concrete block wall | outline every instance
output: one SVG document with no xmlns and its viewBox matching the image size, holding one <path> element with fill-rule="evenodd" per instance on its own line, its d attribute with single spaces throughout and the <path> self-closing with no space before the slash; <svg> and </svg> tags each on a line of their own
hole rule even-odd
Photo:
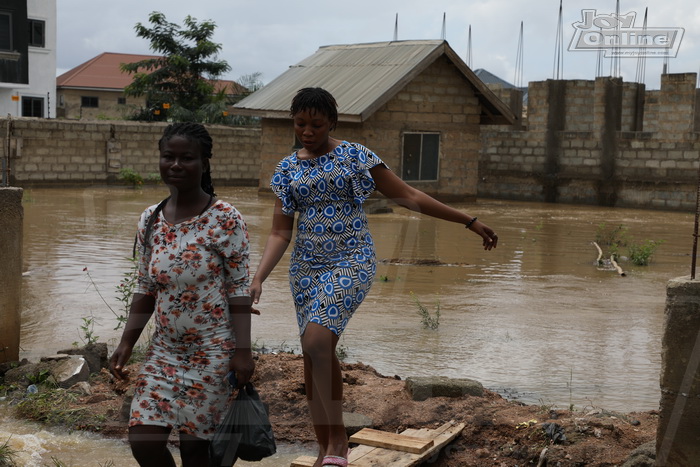
<svg viewBox="0 0 700 467">
<path fill-rule="evenodd" d="M 649 108 L 645 108 L 644 131 L 661 133 L 665 139 L 683 140 L 688 133 L 695 131 L 697 93 L 696 89 L 697 73 L 680 73 L 678 74 L 667 74 L 661 75 L 661 88 L 658 92 L 651 94 L 647 104 Z"/>
<path fill-rule="evenodd" d="M 661 395 L 656 444 L 656 466 L 691 466 L 700 465 L 700 282 L 689 277 L 682 277 L 670 281 L 667 286 L 666 306 L 662 342 L 662 364 L 660 381 Z"/>
<path fill-rule="evenodd" d="M 699 93 L 694 89 L 696 74 L 663 75 L 661 91 L 644 92 L 643 85 L 623 82 L 618 78 L 601 78 L 585 83 L 578 81 L 548 81 L 529 83 L 529 125 L 526 131 L 482 131 L 482 152 L 479 167 L 480 180 L 477 194 L 482 197 L 678 210 L 694 210 L 696 197 L 698 165 L 700 160 L 700 134 L 693 131 L 699 118 L 695 112 Z M 581 93 L 588 94 L 587 100 L 590 111 L 586 112 L 578 107 Z M 529 164 L 524 157 L 538 155 L 538 164 Z M 658 131 L 639 131 L 650 127 Z"/>
<path fill-rule="evenodd" d="M 17 186 L 95 184 L 116 182 L 121 168 L 133 169 L 145 178 L 150 174 L 158 175 L 158 142 L 167 124 L 114 121 L 110 122 L 97 122 L 32 119 L 0 119 L 0 132 L 7 135 L 7 125 L 10 125 L 11 167 L 11 181 Z M 208 129 L 214 141 L 212 165 L 214 183 L 256 184 L 259 176 L 259 166 L 260 130 L 256 128 L 235 128 L 209 125 Z"/>
<path fill-rule="evenodd" d="M 595 108 L 592 104 L 591 98 L 595 93 L 597 89 L 596 82 L 585 80 L 567 80 L 564 94 L 565 120 L 564 130 L 571 132 L 587 132 L 593 130 L 596 117 L 594 112 Z"/>
<path fill-rule="evenodd" d="M 621 122 L 620 131 L 642 131 L 642 124 L 644 116 L 644 100 L 646 89 L 644 84 L 638 83 L 623 83 L 621 110 Z"/>
</svg>

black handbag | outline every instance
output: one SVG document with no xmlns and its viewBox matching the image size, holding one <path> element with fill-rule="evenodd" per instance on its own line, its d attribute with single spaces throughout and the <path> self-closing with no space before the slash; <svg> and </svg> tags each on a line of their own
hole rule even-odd
<svg viewBox="0 0 700 467">
<path fill-rule="evenodd" d="M 209 449 L 210 467 L 231 467 L 238 458 L 248 461 L 259 461 L 264 458 L 273 455 L 276 451 L 276 445 L 266 409 L 252 383 L 248 383 L 239 391 L 237 396 L 211 440 Z"/>
</svg>

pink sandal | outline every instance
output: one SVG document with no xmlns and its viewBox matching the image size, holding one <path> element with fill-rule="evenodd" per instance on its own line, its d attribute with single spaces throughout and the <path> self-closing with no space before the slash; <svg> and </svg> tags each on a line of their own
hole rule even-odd
<svg viewBox="0 0 700 467">
<path fill-rule="evenodd" d="M 346 458 L 340 456 L 336 456 L 328 455 L 323 458 L 322 462 L 322 466 L 330 466 L 347 467 L 349 464 Z"/>
</svg>

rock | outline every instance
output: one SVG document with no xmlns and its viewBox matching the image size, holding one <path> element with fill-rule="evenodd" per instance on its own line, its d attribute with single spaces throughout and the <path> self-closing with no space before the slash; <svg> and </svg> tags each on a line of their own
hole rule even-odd
<svg viewBox="0 0 700 467">
<path fill-rule="evenodd" d="M 84 357 L 88 364 L 90 374 L 97 373 L 103 368 L 108 368 L 108 351 L 107 344 L 103 343 L 96 343 L 94 344 L 89 344 L 80 348 L 74 348 L 62 350 L 58 352 L 59 354 L 80 355 Z"/>
<path fill-rule="evenodd" d="M 631 452 L 627 460 L 623 463 L 621 467 L 654 467 L 656 463 L 656 441 L 652 441 L 638 447 L 638 448 Z"/>
<path fill-rule="evenodd" d="M 128 422 L 130 418 L 131 412 L 131 403 L 133 399 L 134 395 L 134 390 L 131 386 L 124 394 L 122 405 L 119 415 L 119 421 L 124 422 Z"/>
<path fill-rule="evenodd" d="M 24 388 L 33 383 L 39 383 L 49 377 L 51 365 L 49 362 L 41 362 L 39 363 L 27 363 L 18 367 L 13 368 L 7 371 L 4 376 L 4 383 L 7 385 L 15 385 Z"/>
<path fill-rule="evenodd" d="M 52 365 L 50 370 L 52 375 L 56 380 L 57 385 L 62 388 L 68 388 L 79 382 L 88 380 L 90 373 L 86 360 L 82 357 L 78 356 L 71 356 L 70 358 L 59 361 Z"/>
<path fill-rule="evenodd" d="M 18 367 L 26 365 L 30 363 L 26 358 L 19 361 L 13 361 L 0 363 L 0 377 L 4 377 L 7 372 Z"/>
<path fill-rule="evenodd" d="M 40 361 L 43 362 L 47 362 L 51 363 L 69 359 L 72 357 L 69 354 L 61 353 L 58 354 L 50 356 L 41 357 Z"/>
<path fill-rule="evenodd" d="M 406 379 L 405 387 L 414 401 L 422 401 L 432 397 L 448 397 L 455 398 L 467 395 L 482 397 L 484 393 L 484 389 L 481 383 L 477 381 L 465 378 L 455 379 L 439 376 L 437 377 L 410 377 Z"/>
<path fill-rule="evenodd" d="M 358 413 L 347 412 L 343 412 L 343 422 L 346 428 L 347 435 L 350 436 L 356 433 L 364 428 L 369 428 L 373 426 L 373 421 L 368 417 L 362 414 Z"/>
<path fill-rule="evenodd" d="M 85 395 L 92 395 L 93 391 L 92 392 L 92 388 L 90 385 L 87 381 L 81 381 L 77 383 L 70 387 L 70 390 L 74 391 L 79 392 Z"/>
</svg>

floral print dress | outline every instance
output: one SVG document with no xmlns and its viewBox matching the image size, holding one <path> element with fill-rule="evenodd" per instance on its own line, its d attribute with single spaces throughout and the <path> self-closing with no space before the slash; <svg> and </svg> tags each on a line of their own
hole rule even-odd
<svg viewBox="0 0 700 467">
<path fill-rule="evenodd" d="M 377 155 L 362 145 L 344 141 L 331 152 L 313 159 L 299 159 L 296 152 L 286 157 L 278 164 L 271 181 L 271 188 L 281 201 L 283 213 L 292 217 L 298 211 L 297 233 L 291 257 L 289 272 L 290 287 L 294 300 L 299 330 L 303 334 L 309 322 L 320 324 L 340 336 L 352 315 L 362 302 L 369 291 L 376 272 L 376 263 L 374 245 L 362 205 L 377 187 L 368 169 L 384 163 Z"/>
<path fill-rule="evenodd" d="M 228 404 L 230 387 L 225 377 L 235 344 L 228 303 L 229 297 L 249 295 L 249 250 L 247 228 L 239 212 L 232 205 L 218 200 L 199 216 L 177 224 L 169 224 L 160 212 L 147 242 L 142 242 L 146 224 L 156 206 L 149 207 L 141 216 L 138 228 L 140 251 L 138 293 L 155 296 L 155 330 L 145 361 L 137 378 L 129 425 L 155 425 L 175 428 L 180 432 L 210 440 Z"/>
</svg>

